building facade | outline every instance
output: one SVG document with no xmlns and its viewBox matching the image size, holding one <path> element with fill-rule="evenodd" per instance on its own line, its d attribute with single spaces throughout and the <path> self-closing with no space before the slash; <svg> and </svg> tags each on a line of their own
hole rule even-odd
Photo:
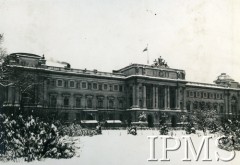
<svg viewBox="0 0 240 165">
<path fill-rule="evenodd" d="M 10 60 L 9 66 L 23 72 L 29 72 L 33 74 L 35 78 L 34 92 L 30 96 L 26 93 L 20 92 L 18 86 L 7 86 L 2 97 L 2 107 L 6 109 L 9 108 L 17 108 L 22 105 L 25 109 L 31 109 L 35 111 L 42 111 L 50 116 L 54 116 L 65 121 L 116 121 L 125 122 L 130 121 L 135 122 L 139 121 L 139 115 L 144 112 L 146 114 L 148 125 L 151 126 L 158 124 L 161 116 L 165 116 L 167 120 L 172 126 L 176 126 L 179 120 L 181 114 L 197 109 L 213 109 L 217 111 L 220 116 L 228 118 L 239 118 L 240 104 L 240 91 L 239 84 L 223 72 L 213 84 L 193 82 L 185 80 L 185 70 L 173 69 L 168 66 L 161 57 L 154 61 L 153 65 L 132 64 L 121 69 L 115 70 L 111 73 L 97 71 L 99 70 L 74 69 L 67 63 L 61 62 L 61 66 L 50 66 L 44 57 L 32 54 L 22 53 L 15 53 L 8 56 Z"/>
</svg>

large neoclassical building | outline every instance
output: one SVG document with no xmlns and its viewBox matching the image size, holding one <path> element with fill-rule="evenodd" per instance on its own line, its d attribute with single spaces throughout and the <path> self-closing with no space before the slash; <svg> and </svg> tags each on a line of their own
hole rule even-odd
<svg viewBox="0 0 240 165">
<path fill-rule="evenodd" d="M 239 83 L 234 81 L 231 77 L 224 73 L 217 77 L 213 84 L 209 84 L 196 82 L 192 82 L 185 80 L 185 71 L 180 69 L 173 69 L 168 66 L 161 57 L 154 61 L 153 65 L 132 64 L 118 70 L 115 70 L 111 73 L 95 70 L 79 69 L 73 69 L 70 64 L 62 62 L 59 66 L 50 65 L 45 59 L 45 57 L 33 54 L 23 53 L 14 53 L 9 55 L 9 60 L 10 66 L 24 73 L 32 73 L 36 78 L 36 82 L 34 86 L 34 91 L 30 96 L 28 92 L 20 94 L 18 86 L 10 85 L 0 89 L 4 95 L 0 96 L 0 103 L 3 108 L 17 108 L 22 104 L 25 109 L 31 109 L 37 112 L 42 112 L 67 121 L 87 121 L 91 120 L 100 121 L 119 121 L 123 122 L 127 120 L 135 122 L 139 120 L 139 114 L 143 112 L 147 115 L 147 121 L 150 126 L 159 123 L 159 119 L 161 115 L 165 115 L 170 123 L 175 126 L 179 120 L 179 114 L 188 112 L 194 109 L 212 109 L 217 110 L 218 114 L 223 117 L 237 118 L 240 114 L 240 92 Z"/>
</svg>

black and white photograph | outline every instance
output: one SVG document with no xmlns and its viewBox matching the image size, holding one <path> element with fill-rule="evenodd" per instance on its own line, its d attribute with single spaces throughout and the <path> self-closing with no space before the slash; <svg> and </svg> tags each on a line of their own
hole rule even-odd
<svg viewBox="0 0 240 165">
<path fill-rule="evenodd" d="M 7 165 L 158 165 L 187 165 L 191 164 L 204 165 L 240 165 L 240 0 L 37 0 L 0 0 L 0 164 Z"/>
</svg>

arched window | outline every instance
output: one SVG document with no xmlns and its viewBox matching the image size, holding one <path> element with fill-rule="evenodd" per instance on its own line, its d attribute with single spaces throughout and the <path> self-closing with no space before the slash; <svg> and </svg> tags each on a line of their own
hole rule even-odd
<svg viewBox="0 0 240 165">
<path fill-rule="evenodd" d="M 87 108 L 92 108 L 92 100 L 93 99 L 89 98 L 87 100 Z"/>
<path fill-rule="evenodd" d="M 123 107 L 123 101 L 121 100 L 119 100 L 119 108 L 122 109 Z"/>
<path fill-rule="evenodd" d="M 103 108 L 103 100 L 102 99 L 98 99 L 98 108 Z"/>
<path fill-rule="evenodd" d="M 64 107 L 68 107 L 69 105 L 69 97 L 65 96 L 64 99 Z"/>
<path fill-rule="evenodd" d="M 82 98 L 78 97 L 76 99 L 76 108 L 80 108 L 81 106 L 81 99 Z"/>
<path fill-rule="evenodd" d="M 114 102 L 112 101 L 114 100 L 109 100 L 109 108 L 112 109 L 113 109 Z"/>
<path fill-rule="evenodd" d="M 56 96 L 52 95 L 51 97 L 50 95 L 50 106 L 52 107 L 56 107 L 57 103 L 57 99 Z"/>
<path fill-rule="evenodd" d="M 187 111 L 190 111 L 191 109 L 191 103 L 192 102 L 188 101 L 186 107 Z"/>
</svg>

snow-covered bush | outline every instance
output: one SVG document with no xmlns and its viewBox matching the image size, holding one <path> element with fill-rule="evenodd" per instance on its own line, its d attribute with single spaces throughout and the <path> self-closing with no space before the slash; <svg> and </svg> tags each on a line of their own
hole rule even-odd
<svg viewBox="0 0 240 165">
<path fill-rule="evenodd" d="M 218 143 L 218 147 L 222 149 L 230 151 L 232 150 L 236 150 L 240 151 L 240 122 L 238 120 L 232 121 L 233 120 L 228 120 L 224 122 L 223 121 L 220 131 L 223 135 L 223 136 L 219 138 Z"/>
<path fill-rule="evenodd" d="M 26 117 L 21 116 L 23 115 L 13 116 L 7 116 L 3 114 L 0 114 L 0 156 L 2 160 L 17 160 L 18 158 L 22 158 L 26 161 L 39 160 L 43 158 L 72 158 L 75 154 L 75 147 L 73 142 L 66 137 L 60 136 L 57 128 L 54 123 L 49 123 L 41 121 L 37 118 L 33 118 L 32 116 Z"/>
<path fill-rule="evenodd" d="M 98 135 L 98 134 L 97 130 L 94 130 L 82 128 L 80 124 L 69 124 L 71 125 L 66 126 L 68 125 L 63 125 L 59 128 L 61 129 L 61 134 L 71 136 L 89 136 Z"/>
</svg>

